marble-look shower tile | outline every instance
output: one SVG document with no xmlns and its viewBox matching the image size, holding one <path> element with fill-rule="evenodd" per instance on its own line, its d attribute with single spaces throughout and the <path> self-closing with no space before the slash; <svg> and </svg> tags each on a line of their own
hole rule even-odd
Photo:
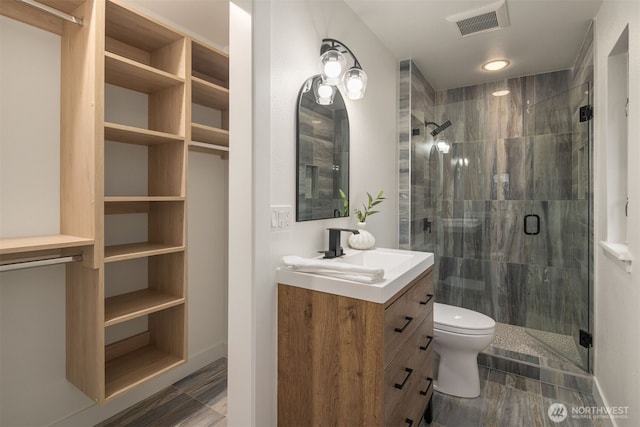
<svg viewBox="0 0 640 427">
<path fill-rule="evenodd" d="M 411 188 L 410 184 L 411 176 L 410 162 L 411 154 L 411 113 L 410 109 L 411 91 L 411 70 L 412 64 L 410 60 L 405 60 L 400 62 L 399 81 L 399 104 L 398 127 L 399 131 L 398 150 L 398 168 L 399 180 L 398 184 L 399 192 L 398 206 L 399 212 L 399 247 L 403 249 L 410 249 L 410 194 Z"/>
<path fill-rule="evenodd" d="M 546 102 L 567 91 L 569 87 L 570 70 L 563 70 L 544 73 L 534 75 L 535 93 L 534 103 L 537 105 L 543 102 Z"/>
<path fill-rule="evenodd" d="M 435 91 L 412 61 L 411 64 L 411 107 L 412 111 L 420 111 L 425 112 L 433 108 L 435 100 Z"/>
<path fill-rule="evenodd" d="M 505 373 L 505 384 L 507 387 L 516 389 L 534 394 L 541 395 L 541 384 L 540 382 L 527 377 L 512 374 L 508 373 Z"/>
<path fill-rule="evenodd" d="M 535 137 L 532 142 L 533 154 L 533 164 L 534 186 L 533 193 L 531 199 L 538 200 L 566 200 L 571 198 L 572 190 L 572 182 L 571 178 L 572 164 L 572 143 L 570 134 L 562 134 L 558 135 L 547 135 Z"/>
<path fill-rule="evenodd" d="M 487 111 L 486 104 L 486 95 L 484 85 L 475 85 L 473 86 L 463 87 L 464 97 L 463 109 L 464 115 L 464 142 L 476 142 L 481 140 L 490 138 L 485 136 L 490 123 L 490 112 Z"/>
<path fill-rule="evenodd" d="M 522 103 L 523 125 L 523 136 L 527 137 L 535 135 L 535 106 L 535 76 L 532 75 L 521 77 L 522 91 Z"/>
<path fill-rule="evenodd" d="M 532 156 L 527 155 L 531 145 L 526 138 L 522 138 L 497 139 L 496 150 L 496 172 L 491 181 L 491 200 L 525 200 L 527 193 L 527 184 L 532 166 Z"/>
<path fill-rule="evenodd" d="M 464 201 L 464 219 L 456 225 L 463 232 L 463 254 L 465 258 L 476 259 L 485 259 L 487 247 L 486 232 L 489 224 L 490 212 L 489 202 L 485 201 Z"/>
<path fill-rule="evenodd" d="M 449 127 L 441 133 L 450 143 L 461 143 L 466 141 L 465 135 L 467 124 L 467 119 L 465 113 L 465 102 L 461 101 L 444 104 L 435 108 L 435 116 L 430 118 L 426 117 L 426 121 L 437 123 L 439 125 L 448 120 L 451 122 L 451 126 Z M 431 132 L 434 128 L 430 127 L 428 132 Z"/>
<path fill-rule="evenodd" d="M 540 135 L 557 134 L 570 132 L 571 128 L 571 110 L 568 97 L 566 93 L 569 88 L 568 84 L 569 74 L 568 70 L 535 75 L 535 134 Z"/>
<path fill-rule="evenodd" d="M 459 200 L 463 200 L 464 196 L 463 168 L 459 167 L 458 160 L 464 156 L 464 148 L 465 144 L 459 143 L 452 143 L 449 152 L 445 154 L 441 153 L 439 166 L 442 173 L 438 178 L 442 183 L 440 189 L 440 194 L 439 198 L 446 201 Z"/>
<path fill-rule="evenodd" d="M 501 347 L 512 346 L 516 346 L 516 343 L 505 343 L 504 341 L 509 339 L 509 337 L 501 336 L 501 327 L 505 327 L 505 325 L 501 323 L 497 323 L 496 328 L 496 335 L 492 344 L 487 349 L 483 350 L 493 355 L 503 358 L 525 362 L 526 364 L 540 366 L 540 357 L 511 350 Z M 514 328 L 514 325 L 508 325 L 509 328 Z M 520 338 L 516 336 L 514 339 L 519 340 Z"/>
<path fill-rule="evenodd" d="M 463 241 L 464 237 L 463 230 L 459 225 L 464 220 L 464 202 L 458 201 L 443 201 L 439 203 L 439 215 L 436 219 L 437 237 L 441 243 L 439 256 L 463 257 Z"/>
<path fill-rule="evenodd" d="M 491 285 L 490 276 L 490 263 L 483 260 L 466 259 L 462 259 L 460 271 L 459 282 L 462 286 L 462 307 L 485 314 L 492 317 L 494 310 L 494 289 Z"/>
<path fill-rule="evenodd" d="M 479 86 L 484 88 L 484 96 L 479 125 L 480 125 L 479 135 L 481 140 L 488 140 L 519 137 L 523 135 L 522 95 L 523 89 L 523 78 L 514 78 L 507 80 L 503 80 L 487 83 Z M 502 96 L 494 96 L 493 93 L 504 90 L 509 90 L 509 94 Z"/>
<path fill-rule="evenodd" d="M 464 192 L 464 200 L 491 200 L 491 182 L 495 174 L 496 168 L 496 140 L 464 144 L 463 157 L 458 158 L 457 167 L 463 170 Z"/>
<path fill-rule="evenodd" d="M 439 256 L 437 261 L 435 288 L 437 302 L 458 306 L 462 306 L 462 299 L 464 286 L 461 275 L 461 267 L 460 258 L 455 258 Z"/>
<path fill-rule="evenodd" d="M 526 269 L 525 283 L 528 289 L 526 305 L 526 327 L 533 329 L 569 336 L 572 332 L 572 325 L 577 322 L 576 317 L 579 301 L 573 294 L 570 283 L 573 275 L 573 270 L 550 267 L 528 265 Z"/>
<path fill-rule="evenodd" d="M 580 108 L 587 105 L 592 104 L 593 95 L 590 88 L 591 83 L 585 82 L 572 87 L 567 94 L 571 117 L 570 115 L 571 124 L 570 128 L 572 132 L 578 132 L 582 130 L 588 131 L 591 122 L 587 121 L 580 122 Z"/>
<path fill-rule="evenodd" d="M 524 104 L 525 78 L 520 77 L 507 80 L 507 89 L 511 92 L 506 97 L 502 97 L 504 101 L 508 104 L 507 108 L 506 129 L 505 133 L 500 136 L 502 138 L 516 138 L 524 136 L 524 120 L 523 109 L 526 104 L 525 102 Z"/>
<path fill-rule="evenodd" d="M 486 225 L 485 239 L 486 243 L 485 248 L 485 258 L 495 261 L 504 261 L 512 263 L 526 262 L 522 246 L 523 233 L 522 226 L 522 219 L 525 213 L 525 202 L 519 201 L 492 201 L 488 203 L 488 212 L 489 220 Z"/>
</svg>

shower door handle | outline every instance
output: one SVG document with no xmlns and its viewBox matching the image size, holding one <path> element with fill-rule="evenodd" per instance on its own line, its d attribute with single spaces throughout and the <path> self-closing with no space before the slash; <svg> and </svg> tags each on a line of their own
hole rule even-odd
<svg viewBox="0 0 640 427">
<path fill-rule="evenodd" d="M 524 220 L 524 230 L 525 234 L 530 235 L 536 235 L 540 233 L 540 219 L 539 215 L 533 214 L 528 214 L 530 215 L 525 215 Z"/>
</svg>

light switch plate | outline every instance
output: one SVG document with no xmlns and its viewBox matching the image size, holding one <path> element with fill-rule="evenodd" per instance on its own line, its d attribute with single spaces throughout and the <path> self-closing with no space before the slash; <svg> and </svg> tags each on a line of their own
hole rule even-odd
<svg viewBox="0 0 640 427">
<path fill-rule="evenodd" d="M 293 207 L 290 205 L 271 205 L 271 231 L 290 231 L 294 220 L 293 217 Z"/>
</svg>

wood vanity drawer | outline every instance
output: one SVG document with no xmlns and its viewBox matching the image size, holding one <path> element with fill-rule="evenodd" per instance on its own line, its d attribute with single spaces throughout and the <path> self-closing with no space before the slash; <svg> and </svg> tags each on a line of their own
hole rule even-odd
<svg viewBox="0 0 640 427">
<path fill-rule="evenodd" d="M 433 367 L 432 363 L 433 357 L 433 324 L 431 318 L 427 318 L 421 323 L 401 349 L 397 356 L 385 370 L 384 385 L 384 395 L 385 425 L 401 425 L 405 418 L 412 418 L 417 410 L 424 411 L 432 390 Z M 420 394 L 421 390 L 427 394 Z"/>
<path fill-rule="evenodd" d="M 366 301 L 279 284 L 278 289 L 278 427 L 319 426 L 347 426 L 388 427 L 418 426 L 432 394 L 433 360 L 433 273 L 425 272 L 383 304 Z M 406 316 L 413 318 L 407 324 Z"/>
<path fill-rule="evenodd" d="M 384 340 L 385 366 L 389 364 L 394 358 L 407 340 L 431 311 L 433 306 L 433 268 L 428 273 L 417 279 L 417 282 L 406 291 L 389 306 L 385 310 Z"/>
</svg>

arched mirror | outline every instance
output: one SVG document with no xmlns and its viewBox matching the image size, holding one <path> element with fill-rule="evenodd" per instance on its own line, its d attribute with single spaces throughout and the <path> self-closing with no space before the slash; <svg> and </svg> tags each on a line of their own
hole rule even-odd
<svg viewBox="0 0 640 427">
<path fill-rule="evenodd" d="M 333 86 L 323 85 L 321 76 L 317 75 L 308 79 L 301 88 L 298 99 L 297 122 L 297 169 L 296 186 L 297 190 L 296 221 L 303 221 L 348 216 L 350 211 L 345 207 L 341 191 L 348 201 L 349 190 L 349 121 L 344 101 L 339 91 Z"/>
</svg>

